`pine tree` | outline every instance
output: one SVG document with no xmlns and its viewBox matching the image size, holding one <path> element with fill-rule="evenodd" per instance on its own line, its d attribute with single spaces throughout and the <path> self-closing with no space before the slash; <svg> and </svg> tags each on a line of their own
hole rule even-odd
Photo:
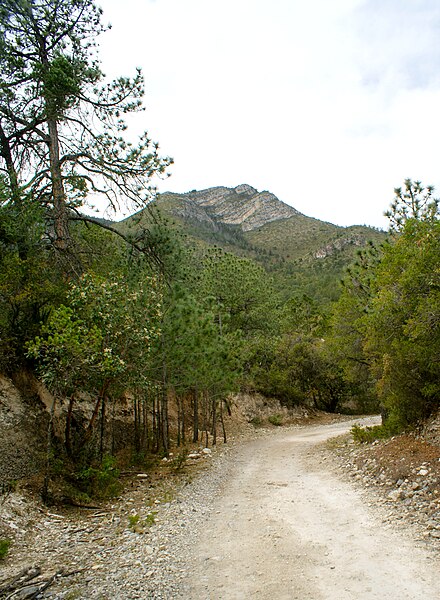
<svg viewBox="0 0 440 600">
<path fill-rule="evenodd" d="M 101 22 L 101 10 L 91 0 L 3 0 L 0 9 L 0 67 L 2 74 L 0 85 L 0 162 L 13 202 L 21 202 L 24 190 L 41 204 L 51 225 L 48 230 L 56 248 L 63 251 L 71 244 L 69 225 L 71 219 L 87 219 L 80 211 L 91 195 L 104 199 L 107 206 L 116 210 L 122 203 L 139 209 L 149 202 L 152 192 L 150 180 L 154 174 L 163 174 L 171 161 L 159 157 L 157 144 L 151 142 L 147 134 L 143 134 L 136 145 L 124 140 L 125 116 L 142 110 L 143 78 L 139 69 L 134 77 L 122 77 L 106 83 L 97 57 L 96 38 L 106 29 Z"/>
</svg>

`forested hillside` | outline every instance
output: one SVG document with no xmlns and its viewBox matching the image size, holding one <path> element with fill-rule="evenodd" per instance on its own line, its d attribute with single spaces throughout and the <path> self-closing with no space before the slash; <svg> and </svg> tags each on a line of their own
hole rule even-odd
<svg viewBox="0 0 440 600">
<path fill-rule="evenodd" d="M 184 450 L 188 441 L 214 444 L 228 436 L 223 420 L 234 391 L 260 392 L 288 406 L 302 405 L 328 411 L 370 412 L 382 409 L 386 419 L 382 434 L 411 425 L 438 408 L 440 393 L 440 223 L 432 189 L 407 179 L 404 190 L 396 189 L 390 212 L 390 235 L 362 226 L 342 228 L 304 216 L 267 192 L 259 192 L 247 185 L 156 197 L 150 187 L 152 176 L 165 174 L 172 159 L 160 156 L 158 147 L 145 133 L 136 144 L 127 141 L 125 117 L 142 109 L 143 82 L 141 73 L 107 82 L 90 48 L 102 31 L 101 12 L 90 0 L 22 3 L 5 0 L 0 9 L 0 64 L 3 76 L 0 88 L 0 370 L 18 384 L 26 379 L 23 392 L 45 408 L 44 426 L 47 430 L 46 474 L 43 492 L 48 499 L 54 491 L 50 483 L 61 474 L 85 495 L 94 495 L 98 481 L 111 481 L 117 464 L 147 465 L 152 456 L 167 456 L 173 446 Z M 110 207 L 125 204 L 135 215 L 121 224 L 87 217 L 85 207 L 98 196 Z"/>
<path fill-rule="evenodd" d="M 249 185 L 243 184 L 234 188 L 219 187 L 182 194 L 168 193 L 160 194 L 152 205 L 168 222 L 170 226 L 178 231 L 194 244 L 220 247 L 228 252 L 254 260 L 273 276 L 274 284 L 284 300 L 293 294 L 307 294 L 321 305 L 327 305 L 338 298 L 340 291 L 340 281 L 344 275 L 346 267 L 354 261 L 359 250 L 366 247 L 372 241 L 378 245 L 385 239 L 385 232 L 364 226 L 341 227 L 306 216 L 286 204 L 269 192 L 259 192 Z M 155 218 L 150 210 L 143 210 L 116 225 L 123 232 L 148 226 Z"/>
</svg>

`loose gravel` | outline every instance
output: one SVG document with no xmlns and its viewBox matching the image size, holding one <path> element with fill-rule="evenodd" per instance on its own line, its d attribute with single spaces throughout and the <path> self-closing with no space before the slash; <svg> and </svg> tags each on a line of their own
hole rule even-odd
<svg viewBox="0 0 440 600">
<path fill-rule="evenodd" d="M 0 515 L 0 537 L 12 537 L 14 541 L 0 577 L 3 582 L 9 580 L 24 568 L 38 566 L 42 572 L 37 581 L 43 581 L 62 571 L 49 588 L 39 598 L 79 600 L 100 599 L 174 599 L 186 597 L 187 558 L 203 531 L 203 524 L 212 507 L 212 502 L 227 477 L 234 458 L 234 448 L 241 438 L 217 448 L 193 453 L 194 458 L 188 460 L 184 475 L 153 484 L 148 475 L 134 477 L 128 489 L 117 503 L 91 511 L 69 512 L 44 508 L 35 500 L 14 492 L 5 496 Z M 267 435 L 266 431 L 249 429 L 245 438 Z"/>
<path fill-rule="evenodd" d="M 37 581 L 45 581 L 58 573 L 52 585 L 37 597 L 70 600 L 114 600 L 143 598 L 162 600 L 189 598 L 188 572 L 194 548 L 203 537 L 205 524 L 212 511 L 214 502 L 228 478 L 234 465 L 235 447 L 245 439 L 277 434 L 277 430 L 254 430 L 250 428 L 243 437 L 213 450 L 200 449 L 188 463 L 184 474 L 156 485 L 147 474 L 133 477 L 123 496 L 116 502 L 95 510 L 69 511 L 48 509 L 28 496 L 13 491 L 6 495 L 0 508 L 0 537 L 11 537 L 14 541 L 9 554 L 2 566 L 1 581 L 9 580 L 25 567 L 38 566 L 42 572 Z M 409 462 L 405 474 L 400 468 L 399 479 L 385 458 L 394 457 L 392 445 L 386 449 L 386 442 L 370 446 L 357 446 L 345 438 L 322 448 L 310 461 L 321 461 L 365 490 L 366 502 L 381 511 L 384 527 L 407 527 L 407 533 L 434 550 L 440 548 L 440 457 L 423 455 Z M 413 452 L 408 445 L 408 457 Z"/>
</svg>

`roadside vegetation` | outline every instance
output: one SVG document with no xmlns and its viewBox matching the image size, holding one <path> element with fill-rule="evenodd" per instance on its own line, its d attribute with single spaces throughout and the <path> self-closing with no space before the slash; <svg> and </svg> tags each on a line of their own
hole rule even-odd
<svg viewBox="0 0 440 600">
<path fill-rule="evenodd" d="M 11 544 L 11 540 L 7 539 L 0 539 L 0 560 L 3 560 L 7 556 Z"/>
</svg>

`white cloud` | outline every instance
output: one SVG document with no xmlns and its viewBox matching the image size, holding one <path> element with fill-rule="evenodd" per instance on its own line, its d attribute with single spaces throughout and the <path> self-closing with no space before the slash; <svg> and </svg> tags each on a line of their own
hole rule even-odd
<svg viewBox="0 0 440 600">
<path fill-rule="evenodd" d="M 344 225 L 359 223 L 385 225 L 382 214 L 392 199 L 393 189 L 409 176 L 427 183 L 439 183 L 437 142 L 440 126 L 438 122 L 440 45 L 436 44 L 440 10 L 437 0 L 406 3 L 390 0 L 271 0 L 154 0 L 101 0 L 105 20 L 113 21 L 113 29 L 100 40 L 104 70 L 110 75 L 125 74 L 142 65 L 146 81 L 146 112 L 136 118 L 136 128 L 147 128 L 160 143 L 163 153 L 174 156 L 173 176 L 159 187 L 179 191 L 218 185 L 234 186 L 246 182 L 259 189 L 268 189 L 305 214 Z"/>
</svg>

